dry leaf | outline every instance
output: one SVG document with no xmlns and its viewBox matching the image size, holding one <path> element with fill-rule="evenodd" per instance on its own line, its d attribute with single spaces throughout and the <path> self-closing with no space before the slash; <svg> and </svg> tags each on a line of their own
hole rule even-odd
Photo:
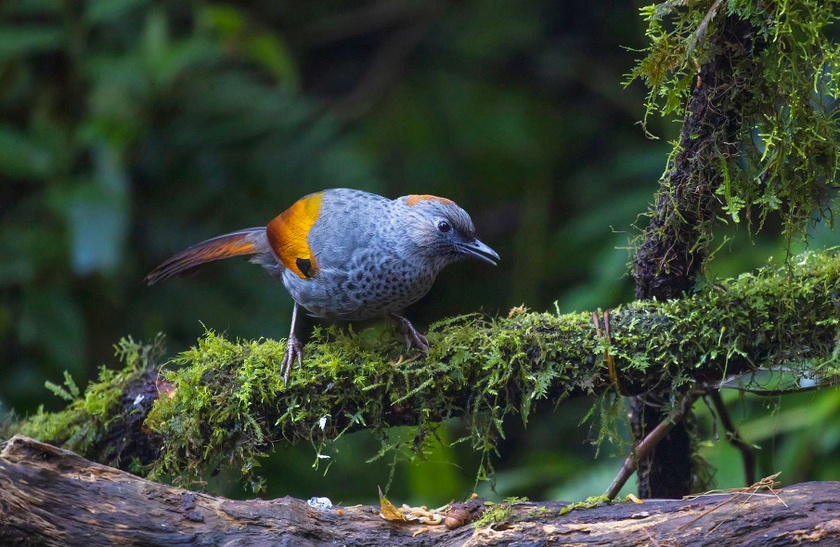
<svg viewBox="0 0 840 547">
<path fill-rule="evenodd" d="M 378 486 L 380 502 L 380 517 L 386 520 L 390 521 L 405 522 L 406 520 L 402 512 L 399 511 L 384 495 L 381 489 Z"/>
<path fill-rule="evenodd" d="M 429 525 L 439 525 L 444 522 L 445 514 L 449 507 L 448 505 L 437 509 L 429 510 L 424 506 L 414 508 L 404 504 L 399 508 L 396 507 L 387 499 L 379 487 L 380 507 L 380 517 L 384 519 L 392 522 L 415 523 Z"/>
</svg>

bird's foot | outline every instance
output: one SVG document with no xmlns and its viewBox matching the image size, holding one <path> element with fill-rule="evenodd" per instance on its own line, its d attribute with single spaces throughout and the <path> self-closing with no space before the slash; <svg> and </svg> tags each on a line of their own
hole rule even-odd
<svg viewBox="0 0 840 547">
<path fill-rule="evenodd" d="M 406 344 L 406 349 L 409 350 L 414 346 L 421 350 L 424 354 L 428 354 L 430 346 L 426 337 L 418 332 L 409 320 L 404 317 L 394 314 L 390 315 L 398 324 L 402 337 Z"/>
<path fill-rule="evenodd" d="M 297 337 L 294 333 L 291 333 L 288 339 L 286 351 L 281 364 L 281 374 L 283 378 L 284 384 L 288 384 L 290 373 L 295 361 L 297 361 L 298 366 L 302 368 L 302 346 Z"/>
</svg>

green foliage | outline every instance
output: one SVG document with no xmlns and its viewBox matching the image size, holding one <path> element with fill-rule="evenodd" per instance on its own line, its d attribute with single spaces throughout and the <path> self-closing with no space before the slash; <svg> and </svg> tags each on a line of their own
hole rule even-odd
<svg viewBox="0 0 840 547">
<path fill-rule="evenodd" d="M 732 83 L 723 92 L 739 101 L 738 112 L 722 112 L 722 125 L 739 125 L 735 141 L 741 152 L 717 149 L 714 144 L 693 161 L 714 166 L 723 181 L 715 190 L 723 203 L 722 212 L 734 224 L 758 212 L 758 227 L 762 227 L 770 214 L 780 214 L 787 241 L 797 234 L 804 238 L 808 224 L 816 213 L 834 222 L 829 205 L 829 186 L 835 184 L 840 158 L 840 144 L 837 137 L 836 102 L 840 95 L 840 46 L 833 41 L 840 2 L 816 0 L 768 1 L 746 0 L 708 0 L 697 2 L 666 2 L 643 7 L 642 14 L 648 24 L 645 55 L 630 73 L 627 83 L 640 78 L 647 85 L 646 120 L 650 114 L 683 116 L 687 102 L 705 83 L 696 77 L 701 66 L 720 56 L 738 56 L 732 34 L 749 32 L 745 62 L 735 65 L 733 75 L 714 74 Z M 676 144 L 669 163 L 669 170 L 680 147 Z M 699 228 L 711 233 L 711 224 Z"/>
<path fill-rule="evenodd" d="M 66 389 L 59 385 L 49 381 L 45 382 L 45 387 L 55 395 L 63 399 L 68 402 L 72 402 L 80 397 L 80 390 L 70 374 L 65 370 L 64 376 Z"/>
</svg>

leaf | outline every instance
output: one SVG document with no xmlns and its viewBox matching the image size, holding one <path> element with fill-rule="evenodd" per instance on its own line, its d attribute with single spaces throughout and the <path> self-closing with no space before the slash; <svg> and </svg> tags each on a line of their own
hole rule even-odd
<svg viewBox="0 0 840 547">
<path fill-rule="evenodd" d="M 168 48 L 171 33 L 166 13 L 161 9 L 153 9 L 148 14 L 144 30 L 143 43 L 143 53 L 146 61 L 149 66 L 157 66 L 160 62 Z"/>
<path fill-rule="evenodd" d="M 380 502 L 380 517 L 386 520 L 396 522 L 406 522 L 406 518 L 384 495 L 380 487 L 378 487 Z"/>
<path fill-rule="evenodd" d="M 6 26 L 0 27 L 0 64 L 16 56 L 25 55 L 60 49 L 64 42 L 64 32 L 62 28 L 36 25 L 21 25 L 17 26 Z"/>
<path fill-rule="evenodd" d="M 380 501 L 380 517 L 386 520 L 393 522 L 413 523 L 431 525 L 439 525 L 444 522 L 445 515 L 449 508 L 448 505 L 436 509 L 428 510 L 425 506 L 421 507 L 410 507 L 405 504 L 399 509 L 394 506 L 384 495 L 378 486 Z"/>
<path fill-rule="evenodd" d="M 222 59 L 222 53 L 218 45 L 200 36 L 196 36 L 170 44 L 165 54 L 155 68 L 155 79 L 162 86 L 170 86 L 185 71 L 196 65 L 208 66 Z"/>
<path fill-rule="evenodd" d="M 211 5 L 203 8 L 200 13 L 199 20 L 204 26 L 215 30 L 224 36 L 229 37 L 240 33 L 245 27 L 245 23 L 244 18 L 240 11 L 232 6 L 226 5 Z"/>
<path fill-rule="evenodd" d="M 103 270 L 110 270 L 116 267 L 121 261 L 129 225 L 127 199 L 128 177 L 116 151 L 106 146 L 97 146 L 93 148 L 96 171 L 96 180 L 80 183 L 59 203 L 67 218 L 70 229 L 73 268 L 76 273 L 83 275 Z"/>
<path fill-rule="evenodd" d="M 41 179 L 49 175 L 52 171 L 54 164 L 50 151 L 23 133 L 9 126 L 0 126 L 0 173 L 12 177 L 24 177 L 34 179 Z"/>
<path fill-rule="evenodd" d="M 276 35 L 269 33 L 259 33 L 248 42 L 247 51 L 253 60 L 272 73 L 286 90 L 293 91 L 297 89 L 299 82 L 298 71 L 294 61 L 294 57 L 286 46 Z"/>
</svg>

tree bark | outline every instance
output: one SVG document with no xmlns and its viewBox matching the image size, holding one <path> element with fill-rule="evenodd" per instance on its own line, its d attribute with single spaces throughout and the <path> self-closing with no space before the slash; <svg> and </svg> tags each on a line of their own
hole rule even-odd
<svg viewBox="0 0 840 547">
<path fill-rule="evenodd" d="M 805 483 L 774 491 L 713 493 L 686 500 L 649 500 L 641 504 L 626 502 L 561 513 L 567 502 L 516 502 L 495 522 L 476 527 L 468 524 L 452 529 L 442 526 L 392 523 L 379 517 L 379 507 L 360 506 L 317 509 L 290 497 L 273 500 L 236 501 L 159 484 L 87 460 L 71 452 L 18 435 L 5 443 L 0 458 L 0 543 L 32 545 L 181 545 L 402 545 L 406 547 L 432 545 L 552 545 L 558 543 L 605 545 L 659 545 L 667 541 L 680 545 L 785 545 L 802 542 L 836 544 L 840 539 L 840 482 Z"/>
<path fill-rule="evenodd" d="M 730 17 L 722 22 L 720 31 L 708 38 L 720 42 L 720 54 L 699 69 L 692 98 L 688 105 L 680 136 L 680 146 L 667 175 L 662 178 L 656 207 L 650 214 L 650 220 L 633 263 L 637 299 L 664 299 L 679 298 L 693 290 L 707 257 L 712 225 L 721 205 L 716 193 L 724 180 L 720 163 L 738 155 L 739 139 L 744 107 L 749 101 L 748 85 L 735 86 L 735 73 L 744 74 L 743 66 L 750 61 L 753 51 L 752 29 L 749 23 Z M 693 458 L 693 414 L 690 409 L 687 414 L 659 444 L 654 452 L 638 462 L 639 495 L 644 498 L 653 497 L 677 498 L 688 494 L 703 483 L 698 477 Z M 627 399 L 632 434 L 638 443 L 666 416 L 662 409 L 671 394 L 664 390 L 655 391 Z"/>
</svg>

